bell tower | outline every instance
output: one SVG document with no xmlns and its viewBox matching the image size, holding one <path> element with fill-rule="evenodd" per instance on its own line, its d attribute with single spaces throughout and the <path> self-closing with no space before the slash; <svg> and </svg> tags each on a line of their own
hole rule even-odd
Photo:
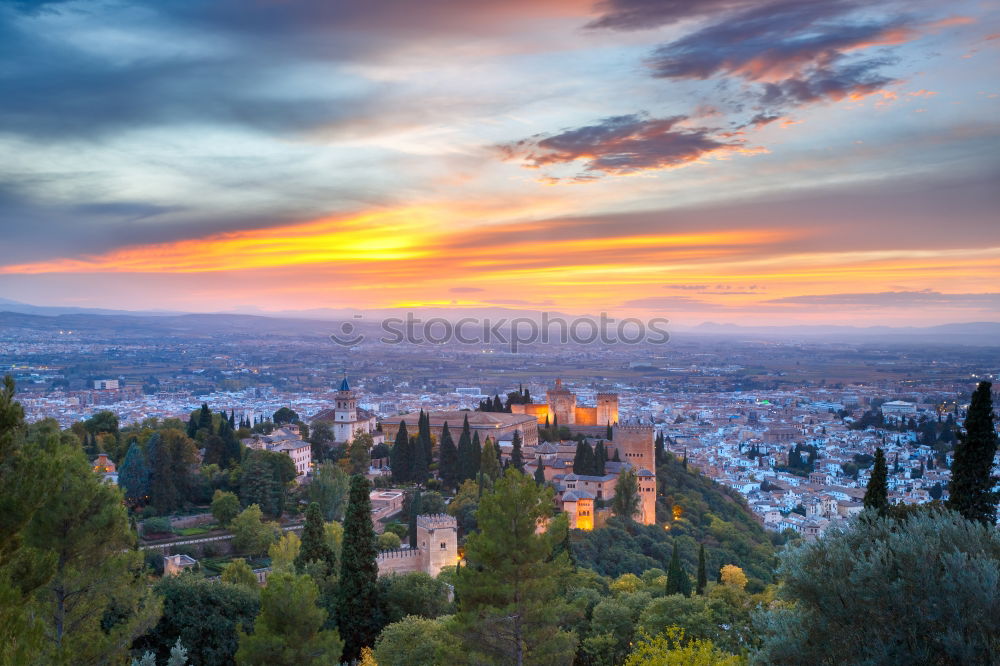
<svg viewBox="0 0 1000 666">
<path fill-rule="evenodd" d="M 334 419 L 334 436 L 336 442 L 349 442 L 353 437 L 356 424 L 358 420 L 357 413 L 357 397 L 354 391 L 350 389 L 346 375 L 345 375 L 335 396 Z"/>
</svg>

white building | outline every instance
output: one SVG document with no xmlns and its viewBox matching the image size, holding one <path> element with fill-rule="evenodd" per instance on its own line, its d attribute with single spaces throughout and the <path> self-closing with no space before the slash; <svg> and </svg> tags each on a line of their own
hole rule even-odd
<svg viewBox="0 0 1000 666">
<path fill-rule="evenodd" d="M 372 434 L 376 429 L 376 416 L 372 412 L 358 407 L 357 393 L 351 389 L 345 375 L 336 394 L 333 409 L 326 409 L 319 412 L 310 419 L 311 425 L 321 421 L 331 423 L 335 442 L 341 444 L 349 443 L 357 433 L 363 433 Z"/>
</svg>

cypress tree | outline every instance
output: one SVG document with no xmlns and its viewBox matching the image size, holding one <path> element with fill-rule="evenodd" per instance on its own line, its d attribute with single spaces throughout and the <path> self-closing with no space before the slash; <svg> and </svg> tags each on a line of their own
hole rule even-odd
<svg viewBox="0 0 1000 666">
<path fill-rule="evenodd" d="M 491 484 L 500 476 L 501 472 L 500 465 L 496 458 L 493 441 L 491 438 L 487 438 L 486 443 L 482 448 L 480 471 L 482 476 L 489 480 Z"/>
<path fill-rule="evenodd" d="M 616 446 L 613 460 L 612 458 L 613 462 L 621 462 L 620 456 L 617 448 Z"/>
<path fill-rule="evenodd" d="M 470 478 L 476 478 L 480 472 L 482 456 L 482 447 L 481 445 L 478 431 L 473 434 L 471 446 L 469 448 L 470 454 L 469 456 L 471 468 L 471 473 Z"/>
<path fill-rule="evenodd" d="M 428 467 L 433 461 L 433 445 L 430 428 L 429 413 L 426 413 L 421 410 L 421 417 L 418 423 L 418 435 L 419 443 L 423 449 L 423 455 Z M 423 477 L 419 482 L 425 481 L 427 477 L 425 472 Z"/>
<path fill-rule="evenodd" d="M 410 438 L 409 449 L 412 455 L 412 462 L 410 476 L 410 480 L 422 486 L 428 480 L 428 461 L 426 455 L 426 449 L 420 437 L 416 436 Z"/>
<path fill-rule="evenodd" d="M 130 445 L 119 471 L 119 485 L 123 488 L 126 501 L 133 506 L 145 504 L 149 495 L 149 471 L 146 461 L 146 457 L 137 442 L 133 440 Z"/>
<path fill-rule="evenodd" d="M 598 476 L 602 476 L 606 474 L 605 464 L 607 460 L 606 450 L 604 446 L 603 440 L 599 440 L 594 449 L 594 474 Z"/>
<path fill-rule="evenodd" d="M 559 433 L 559 429 L 558 418 L 556 414 L 553 417 L 552 425 L 553 441 L 557 442 L 561 441 L 561 437 Z"/>
<path fill-rule="evenodd" d="M 514 468 L 523 473 L 524 471 L 524 463 L 522 449 L 522 441 L 519 429 L 515 430 L 512 440 L 511 463 Z"/>
<path fill-rule="evenodd" d="M 666 585 L 666 595 L 678 594 L 682 594 L 689 597 L 691 593 L 690 584 L 690 580 L 681 565 L 677 545 L 678 544 L 674 543 L 671 559 L 668 572 L 668 577 Z"/>
<path fill-rule="evenodd" d="M 207 434 L 213 434 L 213 425 L 211 412 L 206 403 L 203 403 L 200 410 L 199 417 L 198 430 L 205 429 Z"/>
<path fill-rule="evenodd" d="M 311 562 L 319 562 L 323 564 L 328 575 L 336 571 L 336 554 L 327 542 L 324 532 L 324 522 L 320 505 L 316 502 L 311 502 L 306 511 L 306 519 L 303 531 L 299 553 L 295 561 L 296 570 L 300 573 L 304 570 L 306 565 Z"/>
<path fill-rule="evenodd" d="M 228 424 L 231 429 L 235 429 L 235 419 L 234 410 L 231 409 L 228 419 Z"/>
<path fill-rule="evenodd" d="M 706 563 L 705 548 L 703 544 L 701 544 L 699 552 L 699 556 L 697 580 L 697 595 L 704 595 L 707 584 L 707 576 Z"/>
<path fill-rule="evenodd" d="M 996 522 L 996 513 L 999 496 L 994 490 L 997 480 L 992 474 L 993 461 L 997 447 L 997 435 L 995 427 L 990 382 L 980 382 L 974 392 L 964 425 L 964 432 L 958 432 L 959 441 L 955 448 L 947 507 L 960 512 L 966 519 L 992 525 Z"/>
<path fill-rule="evenodd" d="M 189 418 L 186 428 L 186 433 L 188 437 L 194 439 L 197 433 L 198 423 L 193 414 Z"/>
<path fill-rule="evenodd" d="M 545 479 L 544 472 L 543 462 L 541 456 L 538 456 L 536 468 L 534 474 L 534 479 L 538 485 L 544 485 L 546 481 Z"/>
<path fill-rule="evenodd" d="M 658 432 L 655 442 L 655 447 L 654 451 L 655 459 L 655 464 L 658 468 L 662 464 L 665 458 L 665 440 L 662 432 Z"/>
<path fill-rule="evenodd" d="M 445 422 L 442 429 L 441 440 L 439 451 L 439 465 L 438 472 L 442 482 L 446 488 L 453 489 L 457 487 L 458 483 L 459 469 L 458 471 L 459 457 L 458 451 L 453 441 L 447 421 Z"/>
<path fill-rule="evenodd" d="M 410 501 L 408 520 L 408 536 L 410 548 L 415 550 L 418 546 L 417 533 L 417 517 L 421 509 L 422 500 L 419 488 L 413 495 Z"/>
<path fill-rule="evenodd" d="M 395 437 L 394 444 L 390 452 L 390 468 L 393 481 L 399 483 L 405 482 L 409 480 L 412 465 L 409 448 L 409 438 L 407 432 L 405 421 L 401 420 L 400 425 Z"/>
<path fill-rule="evenodd" d="M 378 586 L 377 543 L 371 517 L 370 484 L 363 475 L 354 475 L 351 480 L 348 505 L 345 516 L 341 558 L 341 572 L 338 590 L 337 621 L 341 637 L 345 642 L 342 660 L 349 662 L 359 657 L 361 648 L 373 645 L 381 627 L 382 621 Z"/>
<path fill-rule="evenodd" d="M 889 509 L 887 477 L 888 477 L 887 466 L 884 453 L 881 448 L 877 448 L 874 457 L 874 463 L 863 501 L 864 509 L 874 509 L 883 517 Z"/>
<path fill-rule="evenodd" d="M 475 478 L 475 470 L 478 463 L 473 461 L 471 433 L 467 415 L 466 414 L 463 424 L 458 446 L 458 484 Z"/>
<path fill-rule="evenodd" d="M 613 441 L 613 431 L 612 426 L 609 422 L 607 425 L 606 435 L 606 439 L 609 441 Z"/>
<path fill-rule="evenodd" d="M 594 453 L 589 443 L 584 438 L 577 446 L 573 464 L 573 473 L 580 475 L 593 475 L 595 466 Z"/>
</svg>

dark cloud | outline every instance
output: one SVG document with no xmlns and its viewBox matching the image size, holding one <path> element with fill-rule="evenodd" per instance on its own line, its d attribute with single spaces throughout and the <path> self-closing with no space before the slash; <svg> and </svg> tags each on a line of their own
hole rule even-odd
<svg viewBox="0 0 1000 666">
<path fill-rule="evenodd" d="M 847 50 L 891 39 L 906 27 L 906 22 L 899 18 L 874 19 L 870 18 L 852 20 L 849 15 L 859 8 L 852 0 L 780 0 L 727 16 L 704 28 L 656 49 L 648 62 L 655 77 L 704 79 L 717 74 L 734 74 L 751 81 L 786 76 L 812 66 L 828 66 Z"/>
<path fill-rule="evenodd" d="M 627 30 L 643 30 L 674 23 L 683 19 L 698 16 L 704 16 L 750 6 L 759 0 L 605 0 L 596 6 L 603 14 L 588 24 L 587 28 L 598 29 Z"/>
<path fill-rule="evenodd" d="M 766 83 L 759 100 L 760 104 L 769 108 L 800 105 L 825 100 L 837 101 L 852 95 L 867 95 L 879 90 L 892 83 L 894 79 L 880 74 L 875 70 L 888 62 L 884 59 L 873 59 L 834 69 L 818 68 L 807 72 L 800 76 L 792 77 L 776 83 Z M 781 115 L 773 113 L 764 117 L 773 119 Z"/>
<path fill-rule="evenodd" d="M 764 302 L 776 304 L 825 305 L 847 306 L 862 308 L 902 307 L 907 308 L 921 306 L 951 307 L 996 310 L 1000 307 L 1000 293 L 944 293 L 927 290 L 919 291 L 898 291 L 863 293 L 846 293 L 796 296 L 774 299 Z"/>
<path fill-rule="evenodd" d="M 596 124 L 567 130 L 553 135 L 539 135 L 500 147 L 505 157 L 523 159 L 528 167 L 539 167 L 585 160 L 584 178 L 597 174 L 624 174 L 647 170 L 682 166 L 715 151 L 734 150 L 743 147 L 742 142 L 723 140 L 710 129 L 678 127 L 686 116 L 655 118 L 637 114 L 605 118 Z"/>
</svg>

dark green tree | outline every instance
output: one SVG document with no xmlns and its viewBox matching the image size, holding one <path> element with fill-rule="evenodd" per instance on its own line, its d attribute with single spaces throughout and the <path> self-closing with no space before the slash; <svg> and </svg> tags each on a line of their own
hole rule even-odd
<svg viewBox="0 0 1000 666">
<path fill-rule="evenodd" d="M 295 411 L 288 407 L 281 407 L 273 414 L 272 419 L 275 426 L 298 422 L 299 420 L 299 416 Z"/>
<path fill-rule="evenodd" d="M 204 431 L 205 436 L 213 434 L 213 423 L 212 414 L 206 403 L 203 403 L 200 409 L 198 421 L 198 431 Z"/>
<path fill-rule="evenodd" d="M 378 591 L 377 543 L 371 517 L 370 484 L 364 476 L 356 475 L 352 477 L 341 552 L 341 573 L 338 591 L 337 620 L 341 636 L 345 643 L 342 660 L 349 661 L 357 659 L 362 647 L 372 647 L 382 625 L 382 616 Z"/>
<path fill-rule="evenodd" d="M 457 449 L 458 453 L 458 479 L 459 485 L 466 480 L 474 480 L 478 469 L 478 457 L 473 461 L 471 433 L 467 414 L 464 419 L 463 425 Z"/>
<path fill-rule="evenodd" d="M 305 571 L 308 564 L 317 563 L 324 569 L 323 574 L 327 576 L 333 574 L 336 570 L 336 554 L 327 542 L 324 531 L 324 520 L 320 506 L 317 502 L 311 502 L 306 511 L 306 520 L 303 530 L 299 552 L 295 562 L 296 570 L 300 572 Z"/>
<path fill-rule="evenodd" d="M 410 547 L 414 549 L 417 548 L 417 517 L 421 511 L 421 494 L 419 488 L 413 495 L 409 502 L 408 513 L 408 529 L 407 534 Z"/>
<path fill-rule="evenodd" d="M 421 417 L 419 421 L 418 434 L 419 442 L 423 450 L 424 459 L 428 468 L 433 461 L 433 441 L 430 428 L 430 415 L 421 410 Z M 425 482 L 427 477 L 426 473 L 419 482 Z"/>
<path fill-rule="evenodd" d="M 590 475 L 594 474 L 595 463 L 593 450 L 590 444 L 585 439 L 577 444 L 576 451 L 573 463 L 573 473 L 580 475 Z"/>
<path fill-rule="evenodd" d="M 630 524 L 634 522 L 634 518 L 640 509 L 640 504 L 638 480 L 633 470 L 629 468 L 620 474 L 615 489 L 615 494 L 612 500 L 611 507 L 614 514 Z"/>
<path fill-rule="evenodd" d="M 609 422 L 607 425 L 606 434 L 606 438 L 609 442 L 613 440 L 613 431 L 612 426 Z"/>
<path fill-rule="evenodd" d="M 865 509 L 873 509 L 884 517 L 889 508 L 887 476 L 888 478 L 887 466 L 884 453 L 881 448 L 877 448 L 875 454 L 875 461 L 863 500 Z"/>
<path fill-rule="evenodd" d="M 522 449 L 522 438 L 519 430 L 515 430 L 512 439 L 512 445 L 510 461 L 513 468 L 523 473 L 524 471 L 524 461 Z"/>
<path fill-rule="evenodd" d="M 422 437 L 418 436 L 411 438 L 410 445 L 410 450 L 413 455 L 410 476 L 410 480 L 420 485 L 426 484 L 429 473 L 429 461 L 426 454 L 426 449 Z"/>
<path fill-rule="evenodd" d="M 561 595 L 572 567 L 566 554 L 553 555 L 565 529 L 565 516 L 552 519 L 547 532 L 536 533 L 538 524 L 551 516 L 553 511 L 552 489 L 537 486 L 530 477 L 510 468 L 495 485 L 493 491 L 485 494 L 477 512 L 479 531 L 467 538 L 465 557 L 468 562 L 456 579 L 458 611 L 453 620 L 454 631 L 462 638 L 470 663 L 525 664 L 566 664 L 572 661 L 576 643 L 576 635 L 561 628 L 571 611 Z"/>
<path fill-rule="evenodd" d="M 974 392 L 964 425 L 964 432 L 959 432 L 959 441 L 955 448 L 947 506 L 961 513 L 965 518 L 991 525 L 995 524 L 997 505 L 1000 495 L 994 490 L 998 479 L 992 475 L 993 463 L 997 447 L 997 435 L 995 427 L 990 382 L 980 382 Z"/>
<path fill-rule="evenodd" d="M 136 441 L 132 441 L 119 471 L 118 483 L 122 488 L 127 502 L 134 507 L 144 505 L 148 500 L 150 491 L 149 486 L 149 470 L 146 463 L 146 456 Z"/>
<path fill-rule="evenodd" d="M 541 456 L 538 456 L 536 462 L 536 466 L 534 474 L 534 479 L 538 485 L 544 485 L 546 482 L 544 474 L 544 465 Z"/>
<path fill-rule="evenodd" d="M 164 577 L 154 588 L 163 601 L 163 614 L 154 628 L 137 640 L 134 646 L 137 652 L 151 651 L 161 660 L 166 660 L 175 641 L 179 638 L 187 650 L 191 664 L 210 664 L 233 665 L 238 645 L 238 629 L 251 629 L 260 606 L 259 591 L 254 578 L 254 588 L 218 581 L 211 581 L 199 576 L 187 575 Z"/>
<path fill-rule="evenodd" d="M 704 595 L 706 590 L 707 582 L 706 557 L 704 544 L 701 544 L 699 551 L 698 569 L 697 576 L 697 586 L 696 590 L 698 595 Z"/>
<path fill-rule="evenodd" d="M 594 448 L 594 459 L 593 474 L 597 476 L 602 476 L 606 474 L 605 464 L 607 461 L 607 455 L 603 440 L 599 440 Z"/>
<path fill-rule="evenodd" d="M 405 421 L 401 420 L 400 425 L 395 437 L 393 446 L 390 453 L 390 467 L 392 475 L 392 480 L 397 483 L 405 483 L 411 479 L 412 459 L 410 451 L 410 443 Z"/>
<path fill-rule="evenodd" d="M 691 586 L 690 579 L 684 570 L 680 562 L 677 544 L 674 544 L 667 576 L 666 591 L 666 595 L 678 594 L 682 594 L 687 597 L 691 597 Z"/>
<path fill-rule="evenodd" d="M 445 422 L 442 429 L 441 440 L 439 450 L 439 467 L 438 472 L 441 480 L 445 488 L 452 490 L 456 488 L 458 484 L 458 477 L 459 473 L 458 466 L 459 460 L 458 451 L 452 438 L 447 421 Z"/>
<path fill-rule="evenodd" d="M 470 466 L 471 478 L 477 478 L 481 469 L 482 459 L 482 448 L 478 430 L 473 434 L 471 446 L 469 448 Z"/>
</svg>

